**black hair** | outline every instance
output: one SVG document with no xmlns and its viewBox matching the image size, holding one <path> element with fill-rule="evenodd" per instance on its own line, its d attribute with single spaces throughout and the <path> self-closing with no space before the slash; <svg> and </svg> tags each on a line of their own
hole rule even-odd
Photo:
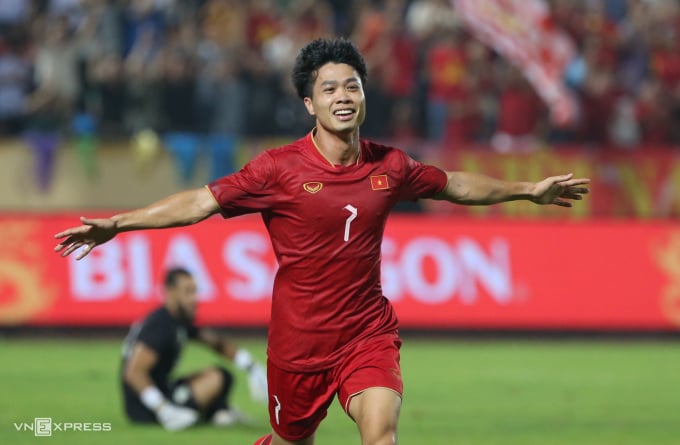
<svg viewBox="0 0 680 445">
<path fill-rule="evenodd" d="M 293 68 L 291 77 L 298 95 L 302 99 L 312 96 L 312 89 L 320 68 L 327 63 L 346 64 L 351 66 L 356 70 L 360 77 L 362 84 L 365 85 L 367 77 L 367 69 L 365 61 L 358 49 L 352 42 L 344 38 L 330 39 L 322 39 L 320 38 L 313 41 L 301 49 L 297 57 Z"/>
<path fill-rule="evenodd" d="M 176 286 L 179 276 L 186 276 L 191 277 L 191 273 L 186 269 L 182 267 L 175 267 L 168 270 L 165 275 L 164 284 L 164 288 L 170 288 Z"/>
</svg>

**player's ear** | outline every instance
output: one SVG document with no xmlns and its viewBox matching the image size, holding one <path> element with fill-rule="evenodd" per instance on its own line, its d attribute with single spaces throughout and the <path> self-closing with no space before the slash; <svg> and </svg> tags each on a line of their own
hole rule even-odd
<svg viewBox="0 0 680 445">
<path fill-rule="evenodd" d="M 303 98 L 304 104 L 308 112 L 311 116 L 315 116 L 314 106 L 310 97 L 305 97 L 304 100 Z"/>
</svg>

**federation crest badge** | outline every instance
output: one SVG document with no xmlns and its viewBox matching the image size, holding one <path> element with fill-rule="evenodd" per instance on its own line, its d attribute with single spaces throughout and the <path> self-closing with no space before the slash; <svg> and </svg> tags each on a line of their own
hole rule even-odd
<svg viewBox="0 0 680 445">
<path fill-rule="evenodd" d="M 303 184 L 303 186 L 304 190 L 312 194 L 314 194 L 318 192 L 323 188 L 323 184 L 320 182 L 308 182 Z"/>
</svg>

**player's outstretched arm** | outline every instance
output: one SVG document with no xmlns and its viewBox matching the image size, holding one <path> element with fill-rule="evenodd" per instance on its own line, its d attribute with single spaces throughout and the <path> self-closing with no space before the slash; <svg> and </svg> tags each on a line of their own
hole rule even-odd
<svg viewBox="0 0 680 445">
<path fill-rule="evenodd" d="M 88 255 L 95 247 L 108 241 L 121 232 L 157 228 L 166 228 L 183 226 L 197 223 L 218 212 L 220 207 L 207 187 L 175 193 L 143 208 L 101 219 L 80 218 L 82 225 L 70 228 L 56 234 L 55 238 L 62 240 L 53 249 L 65 257 L 82 247 L 77 259 L 81 259 Z"/>
<path fill-rule="evenodd" d="M 538 182 L 505 181 L 477 173 L 465 172 L 447 172 L 448 180 L 447 186 L 434 199 L 443 200 L 466 205 L 486 205 L 516 200 L 528 200 L 538 204 L 551 204 L 566 207 L 572 207 L 572 200 L 581 200 L 584 194 L 589 193 L 586 185 L 591 181 L 587 178 L 573 178 L 573 174 L 548 177 Z"/>
</svg>

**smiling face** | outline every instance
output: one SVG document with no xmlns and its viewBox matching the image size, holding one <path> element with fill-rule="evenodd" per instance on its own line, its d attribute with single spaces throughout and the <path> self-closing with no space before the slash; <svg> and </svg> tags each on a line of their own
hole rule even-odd
<svg viewBox="0 0 680 445">
<path fill-rule="evenodd" d="M 309 113 L 316 117 L 317 126 L 336 134 L 348 134 L 356 131 L 365 119 L 365 98 L 360 76 L 352 66 L 345 64 L 327 63 L 318 70 L 312 91 L 312 97 L 304 97 L 304 103 Z"/>
</svg>

